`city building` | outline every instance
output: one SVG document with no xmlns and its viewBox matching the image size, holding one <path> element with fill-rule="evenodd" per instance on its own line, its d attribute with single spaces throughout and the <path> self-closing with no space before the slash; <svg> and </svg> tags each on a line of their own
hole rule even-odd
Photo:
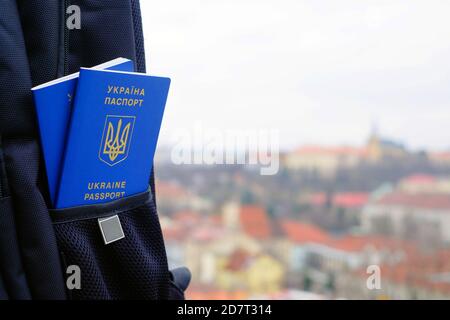
<svg viewBox="0 0 450 320">
<path fill-rule="evenodd" d="M 364 148 L 342 147 L 304 146 L 288 154 L 283 158 L 284 166 L 290 170 L 309 171 L 316 172 L 320 175 L 330 177 L 340 168 L 350 168 L 356 166 L 364 158 L 365 152 Z"/>
<path fill-rule="evenodd" d="M 407 193 L 400 191 L 394 191 L 371 201 L 363 210 L 361 217 L 361 226 L 365 233 L 379 233 L 389 235 L 394 235 L 409 239 L 414 239 L 428 246 L 435 245 L 442 243 L 450 243 L 450 195 L 441 193 L 434 194 L 412 193 Z"/>
</svg>

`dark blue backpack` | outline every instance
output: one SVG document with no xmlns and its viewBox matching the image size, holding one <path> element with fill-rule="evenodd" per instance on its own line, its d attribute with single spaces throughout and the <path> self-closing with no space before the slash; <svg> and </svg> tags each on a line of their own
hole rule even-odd
<svg viewBox="0 0 450 320">
<path fill-rule="evenodd" d="M 145 72 L 145 62 L 139 0 L 3 0 L 0 15 L 0 295 L 1 299 L 182 299 L 190 277 L 184 269 L 169 272 L 163 239 L 156 209 L 154 182 L 152 173 L 148 192 L 106 204 L 79 207 L 61 210 L 50 210 L 45 173 L 38 136 L 36 120 L 30 88 L 34 86 L 77 71 L 83 66 L 90 67 L 118 57 L 133 59 L 137 72 Z M 126 238 L 109 245 L 104 244 L 97 222 L 98 218 L 119 214 Z M 81 290 L 68 290 L 66 284 L 67 268 L 73 265 L 79 266 L 81 271 Z M 66 27 L 68 5 L 77 5 L 81 10 L 81 28 L 70 30 Z"/>
</svg>

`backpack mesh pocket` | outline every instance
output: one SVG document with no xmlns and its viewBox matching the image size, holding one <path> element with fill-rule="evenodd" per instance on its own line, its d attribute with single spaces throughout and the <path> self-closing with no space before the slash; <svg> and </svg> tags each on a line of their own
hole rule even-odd
<svg viewBox="0 0 450 320">
<path fill-rule="evenodd" d="M 121 199 L 115 205 L 107 204 L 104 208 L 100 205 L 83 207 L 73 214 L 73 209 L 63 209 L 52 212 L 56 236 L 65 266 L 78 265 L 81 271 L 81 289 L 70 290 L 69 295 L 72 299 L 167 299 L 169 294 L 169 285 L 170 281 L 165 250 L 161 230 L 154 203 L 147 196 L 147 201 L 131 204 L 129 199 L 125 199 L 128 204 L 120 204 Z M 118 214 L 126 238 L 105 245 L 98 223 L 98 218 L 111 216 Z"/>
</svg>

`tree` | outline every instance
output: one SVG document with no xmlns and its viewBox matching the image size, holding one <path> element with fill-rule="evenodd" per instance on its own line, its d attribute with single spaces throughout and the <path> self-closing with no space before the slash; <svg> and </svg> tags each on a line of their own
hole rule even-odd
<svg viewBox="0 0 450 320">
<path fill-rule="evenodd" d="M 244 190 L 241 196 L 241 203 L 245 205 L 250 204 L 254 204 L 255 202 L 255 198 L 253 194 L 250 190 Z"/>
<path fill-rule="evenodd" d="M 309 272 L 307 271 L 305 271 L 303 277 L 303 289 L 306 291 L 311 291 L 313 287 L 313 280 L 309 274 Z"/>
</svg>

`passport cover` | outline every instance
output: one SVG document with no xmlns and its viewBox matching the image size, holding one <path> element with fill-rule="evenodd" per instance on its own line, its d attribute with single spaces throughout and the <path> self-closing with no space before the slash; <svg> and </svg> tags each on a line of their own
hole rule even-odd
<svg viewBox="0 0 450 320">
<path fill-rule="evenodd" d="M 56 208 L 62 208 L 106 202 L 147 191 L 153 160 L 171 79 L 136 73 L 95 70 L 81 68 L 62 169 L 56 204 Z"/>
<path fill-rule="evenodd" d="M 48 187 L 51 201 L 54 206 L 56 198 L 56 193 L 61 167 L 68 127 L 70 119 L 72 102 L 77 84 L 79 74 L 75 73 L 32 88 L 37 116 L 41 142 L 48 181 Z M 98 69 L 106 69 L 124 71 L 134 71 L 134 66 L 131 60 L 123 58 L 118 58 L 92 68 Z"/>
</svg>

